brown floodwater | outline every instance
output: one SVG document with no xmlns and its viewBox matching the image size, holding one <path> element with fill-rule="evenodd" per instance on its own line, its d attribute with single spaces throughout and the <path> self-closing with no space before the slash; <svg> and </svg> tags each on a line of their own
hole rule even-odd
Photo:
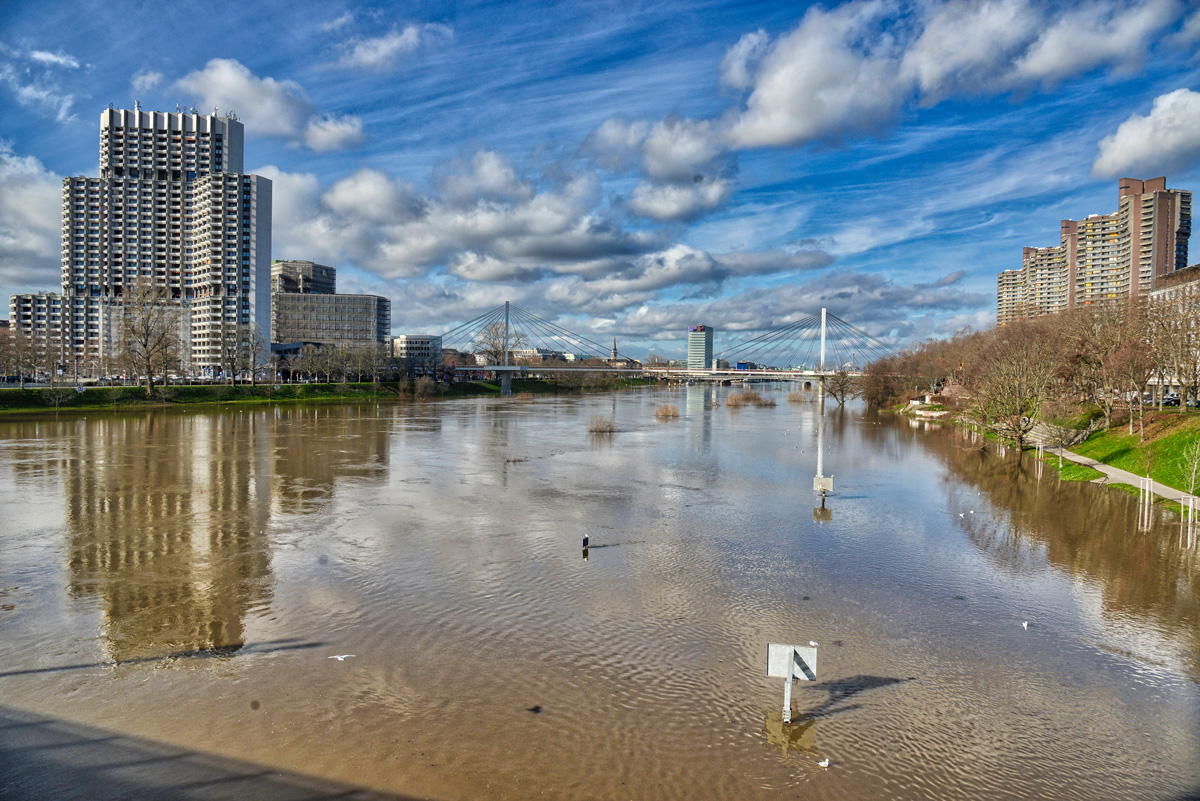
<svg viewBox="0 0 1200 801">
<path fill-rule="evenodd" d="M 763 386 L 776 408 L 727 408 L 724 389 L 695 388 L 532 400 L 469 400 L 403 405 L 290 406 L 0 420 L 0 706 L 12 720 L 36 718 L 249 765 L 415 799 L 711 799 L 1185 799 L 1200 793 L 1200 549 L 1175 518 L 1157 511 L 1150 529 L 1139 528 L 1137 498 L 1096 485 L 1061 482 L 1027 456 L 999 452 L 960 429 L 865 411 L 787 403 L 786 387 Z M 767 642 L 805 643 L 819 641 L 818 681 L 795 683 L 792 726 L 781 722 L 783 681 L 765 676 Z M 51 763 L 70 748 L 25 747 L 15 723 L 0 736 L 1 757 Z M 811 490 L 823 420 L 824 468 L 836 485 L 822 513 Z M 588 434 L 595 415 L 614 417 L 617 434 Z M 679 406 L 680 418 L 659 422 L 653 413 L 662 402 Z M 129 781 L 166 781 L 151 764 Z M 73 776 L 98 776 L 112 767 L 100 760 Z"/>
</svg>

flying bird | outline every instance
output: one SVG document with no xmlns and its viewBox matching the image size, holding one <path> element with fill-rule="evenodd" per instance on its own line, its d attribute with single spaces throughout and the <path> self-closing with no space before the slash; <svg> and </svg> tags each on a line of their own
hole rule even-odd
<svg viewBox="0 0 1200 801">
<path fill-rule="evenodd" d="M 815 641 L 810 640 L 808 644 L 812 647 L 817 647 L 818 645 L 819 644 Z"/>
<path fill-rule="evenodd" d="M 330 659 L 336 659 L 340 661 L 344 661 L 348 658 L 356 656 L 353 654 L 345 654 L 341 655 L 335 655 L 327 657 Z"/>
<path fill-rule="evenodd" d="M 1022 626 L 1023 624 L 1023 628 L 1027 630 L 1029 625 L 1028 621 L 1023 621 Z"/>
</svg>

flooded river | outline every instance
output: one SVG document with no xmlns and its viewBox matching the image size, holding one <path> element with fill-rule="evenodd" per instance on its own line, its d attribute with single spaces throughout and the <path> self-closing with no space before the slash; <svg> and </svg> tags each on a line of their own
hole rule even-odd
<svg viewBox="0 0 1200 801">
<path fill-rule="evenodd" d="M 762 387 L 776 408 L 728 408 L 725 389 L 648 390 L 578 397 L 345 406 L 289 406 L 0 421 L 0 776 L 12 795 L 60 782 L 53 797 L 123 787 L 135 795 L 198 770 L 210 787 L 240 786 L 232 797 L 297 797 L 238 783 L 285 781 L 427 799 L 1099 799 L 1186 799 L 1200 794 L 1200 550 L 1168 515 L 1139 531 L 1137 499 L 1095 485 L 1062 483 L 1030 459 L 983 449 L 964 431 L 849 407 L 824 416 L 824 470 L 836 488 L 821 512 L 812 491 L 822 419 L 814 402 L 788 403 L 786 388 Z M 782 725 L 783 680 L 765 676 L 767 642 L 805 644 L 818 641 L 818 680 L 794 685 L 792 726 Z M 611 415 L 617 434 L 589 435 L 588 421 Z M 679 418 L 658 422 L 653 411 L 664 402 L 679 407 Z"/>
</svg>

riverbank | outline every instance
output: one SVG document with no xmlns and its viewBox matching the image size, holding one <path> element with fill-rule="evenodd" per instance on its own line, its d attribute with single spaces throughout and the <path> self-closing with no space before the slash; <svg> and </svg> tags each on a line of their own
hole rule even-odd
<svg viewBox="0 0 1200 801">
<path fill-rule="evenodd" d="M 222 384 L 157 386 L 151 395 L 143 386 L 86 387 L 81 390 L 73 386 L 0 389 L 0 415 L 51 415 L 64 411 L 76 412 L 133 410 L 176 406 L 313 402 L 406 402 L 482 396 L 500 396 L 499 381 L 471 381 L 445 385 L 417 382 L 355 382 L 237 385 Z M 553 381 L 526 379 L 513 379 L 512 395 L 575 394 L 596 390 L 569 386 Z M 651 384 L 653 380 L 639 379 L 596 389 L 601 390 Z"/>
</svg>

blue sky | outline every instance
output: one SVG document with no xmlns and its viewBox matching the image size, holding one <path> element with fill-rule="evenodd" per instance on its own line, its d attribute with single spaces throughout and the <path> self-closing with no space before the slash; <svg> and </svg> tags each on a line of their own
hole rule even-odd
<svg viewBox="0 0 1200 801">
<path fill-rule="evenodd" d="M 339 290 L 389 295 L 395 333 L 437 333 L 506 301 L 602 340 L 616 336 L 623 352 L 679 354 L 689 322 L 716 326 L 718 347 L 822 308 L 896 343 L 992 324 L 997 271 L 1019 266 L 1022 246 L 1056 244 L 1060 219 L 1114 211 L 1117 178 L 1167 175 L 1169 187 L 1200 190 L 1200 6 L 1191 1 L 855 0 L 843 3 L 400 3 L 380 7 L 351 2 L 281 3 L 7 2 L 0 11 L 0 294 L 59 288 L 59 181 L 63 175 L 97 175 L 98 114 L 106 107 L 233 109 L 247 125 L 245 168 L 275 181 L 274 257 L 309 258 L 339 267 Z"/>
</svg>

